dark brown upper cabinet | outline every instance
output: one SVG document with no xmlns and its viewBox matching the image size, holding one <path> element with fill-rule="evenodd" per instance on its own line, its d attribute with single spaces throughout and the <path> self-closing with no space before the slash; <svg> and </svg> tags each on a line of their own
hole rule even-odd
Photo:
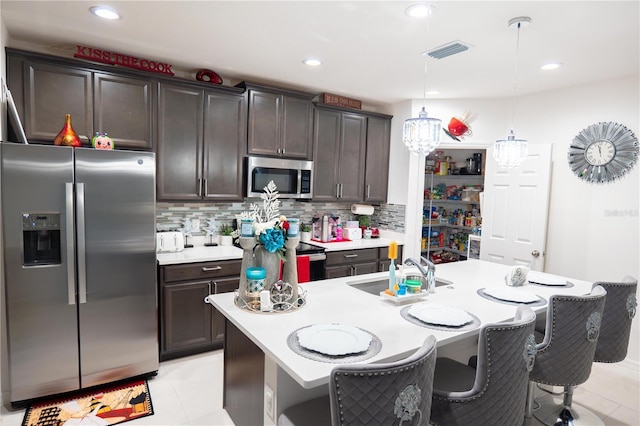
<svg viewBox="0 0 640 426">
<path fill-rule="evenodd" d="M 247 134 L 248 140 L 247 149 L 248 155 L 254 155 L 312 160 L 312 150 L 313 107 L 312 100 L 314 95 L 300 92 L 288 91 L 246 83 L 240 85 L 248 90 L 248 127 Z"/>
<path fill-rule="evenodd" d="M 36 143 L 51 144 L 64 124 L 64 118 L 67 113 L 71 115 L 72 126 L 85 146 L 90 146 L 91 138 L 98 132 L 106 132 L 113 139 L 116 149 L 137 149 L 148 150 L 152 149 L 153 110 L 154 96 L 151 78 L 120 75 L 96 71 L 80 62 L 11 50 L 7 48 L 7 82 L 15 101 L 28 141 Z"/>
<path fill-rule="evenodd" d="M 324 105 L 317 105 L 315 115 L 314 146 L 314 201 L 330 201 L 385 203 L 387 198 L 388 169 L 390 138 L 390 126 L 391 116 L 380 114 L 362 113 Z"/>
<path fill-rule="evenodd" d="M 94 73 L 94 132 L 108 133 L 116 148 L 152 149 L 153 112 L 154 98 L 153 82 L 149 80 L 99 73 Z"/>
<path fill-rule="evenodd" d="M 390 147 L 390 133 L 391 117 L 377 117 L 367 116 L 367 135 L 366 150 L 364 187 L 364 201 L 370 203 L 386 203 L 387 200 L 388 190 L 389 157 Z"/>
<path fill-rule="evenodd" d="M 242 170 L 246 142 L 245 131 L 246 127 L 245 98 L 244 94 L 202 89 L 183 84 L 160 83 L 158 104 L 157 183 L 157 199 L 166 201 L 243 200 Z"/>
</svg>

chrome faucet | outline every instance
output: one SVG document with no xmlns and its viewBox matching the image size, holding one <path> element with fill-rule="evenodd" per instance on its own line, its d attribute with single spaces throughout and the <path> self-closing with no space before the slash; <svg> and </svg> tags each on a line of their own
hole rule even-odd
<svg viewBox="0 0 640 426">
<path fill-rule="evenodd" d="M 405 265 L 412 266 L 416 266 L 427 282 L 426 289 L 428 293 L 433 293 L 435 290 L 435 264 L 424 257 L 421 256 L 420 259 L 428 266 L 426 271 L 420 262 L 412 258 L 407 258 L 404 263 Z"/>
</svg>

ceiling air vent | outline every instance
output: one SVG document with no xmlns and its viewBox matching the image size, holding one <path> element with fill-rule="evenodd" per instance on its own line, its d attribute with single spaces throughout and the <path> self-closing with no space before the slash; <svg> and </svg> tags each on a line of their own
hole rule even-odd
<svg viewBox="0 0 640 426">
<path fill-rule="evenodd" d="M 446 57 L 454 55 L 468 50 L 471 45 L 465 43 L 457 40 L 438 47 L 433 49 L 426 52 L 426 54 L 433 58 L 438 59 L 442 59 Z"/>
</svg>

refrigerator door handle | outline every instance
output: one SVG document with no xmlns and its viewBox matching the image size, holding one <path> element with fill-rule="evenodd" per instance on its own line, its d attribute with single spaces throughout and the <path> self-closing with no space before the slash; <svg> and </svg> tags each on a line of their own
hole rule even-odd
<svg viewBox="0 0 640 426">
<path fill-rule="evenodd" d="M 77 183 L 76 194 L 76 217 L 77 249 L 78 289 L 79 303 L 82 304 L 87 302 L 86 261 L 86 256 L 85 251 L 86 247 L 85 240 L 85 183 Z"/>
<path fill-rule="evenodd" d="M 75 253 L 74 235 L 73 231 L 74 227 L 73 194 L 73 183 L 67 182 L 65 185 L 65 193 L 66 237 L 66 253 L 68 297 L 68 305 L 75 305 Z"/>
</svg>

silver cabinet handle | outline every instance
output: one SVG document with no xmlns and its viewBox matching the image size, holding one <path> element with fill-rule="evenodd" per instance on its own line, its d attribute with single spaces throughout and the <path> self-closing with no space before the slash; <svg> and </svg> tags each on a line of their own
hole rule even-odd
<svg viewBox="0 0 640 426">
<path fill-rule="evenodd" d="M 76 224 L 77 246 L 77 256 L 78 262 L 77 266 L 78 274 L 78 287 L 79 303 L 83 304 L 87 302 L 86 264 L 86 260 L 85 223 L 85 183 L 77 183 L 76 192 Z"/>
<path fill-rule="evenodd" d="M 338 184 L 340 183 L 336 184 L 336 198 L 339 198 L 340 196 L 340 184 Z"/>
<path fill-rule="evenodd" d="M 537 258 L 538 256 L 539 258 L 540 252 L 537 250 L 533 250 L 531 253 L 532 256 Z"/>
<path fill-rule="evenodd" d="M 198 187 L 198 191 L 197 194 L 200 198 L 202 195 L 202 179 L 198 179 L 198 184 L 197 182 Z"/>
<path fill-rule="evenodd" d="M 73 230 L 74 226 L 74 218 L 73 203 L 74 199 L 73 188 L 73 183 L 65 183 L 65 200 L 66 230 L 66 246 L 67 250 L 66 254 L 68 291 L 68 305 L 75 305 L 75 252 L 74 234 Z"/>
<path fill-rule="evenodd" d="M 371 186 L 369 183 L 367 186 L 367 193 L 366 195 L 368 199 L 370 196 L 370 192 Z"/>
<path fill-rule="evenodd" d="M 343 255 L 345 259 L 346 258 L 354 258 L 358 257 L 358 254 L 349 254 L 347 255 Z"/>
<path fill-rule="evenodd" d="M 214 281 L 213 283 L 214 287 L 213 294 L 218 294 L 218 283 Z M 210 287 L 210 294 L 211 292 L 211 286 Z M 211 285 L 211 281 L 210 284 Z"/>
<path fill-rule="evenodd" d="M 208 181 L 207 179 L 203 179 L 203 184 L 204 188 L 203 192 L 203 196 L 207 196 L 208 194 Z"/>
<path fill-rule="evenodd" d="M 202 271 L 205 272 L 207 272 L 220 270 L 223 268 L 220 266 L 217 266 L 213 267 L 202 267 Z"/>
</svg>

